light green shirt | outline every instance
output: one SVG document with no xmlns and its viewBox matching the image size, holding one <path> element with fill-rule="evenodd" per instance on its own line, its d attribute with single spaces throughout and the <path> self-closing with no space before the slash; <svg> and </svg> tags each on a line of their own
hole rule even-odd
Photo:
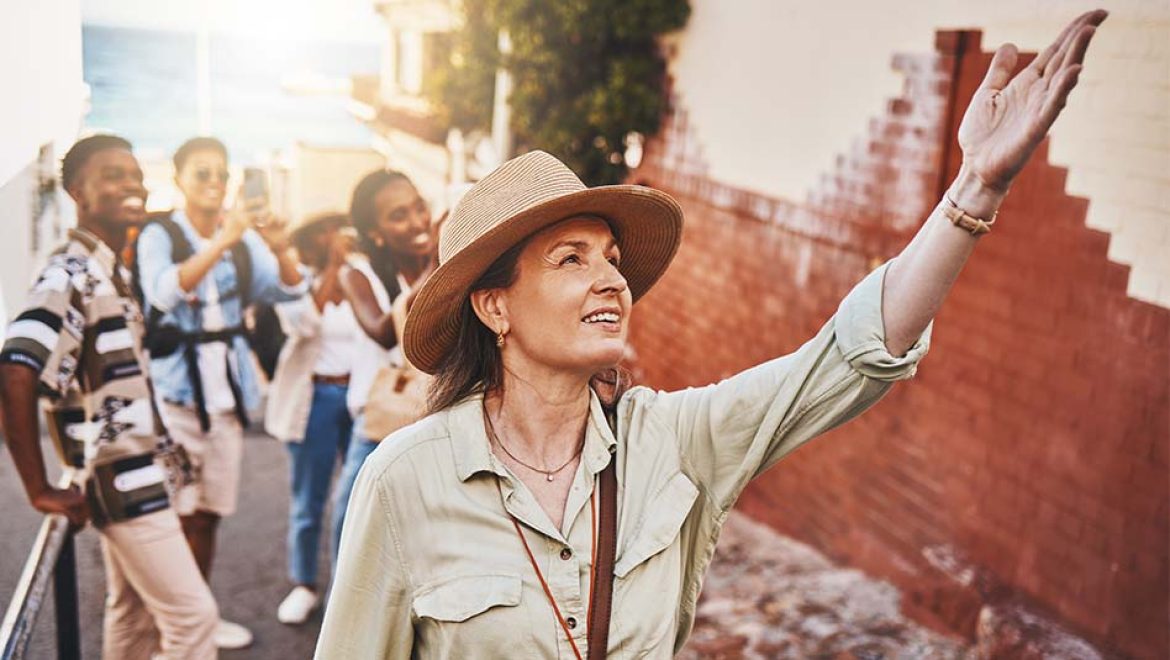
<svg viewBox="0 0 1170 660">
<path fill-rule="evenodd" d="M 573 654 L 508 515 L 516 517 L 564 617 L 575 622 L 572 632 L 583 657 L 586 649 L 592 530 L 591 496 L 603 467 L 616 459 L 619 486 L 617 548 L 608 656 L 612 658 L 669 658 L 682 648 L 693 624 L 695 604 L 723 522 L 747 483 L 808 440 L 847 421 L 875 403 L 895 381 L 911 377 L 928 347 L 930 328 L 903 357 L 894 357 L 885 348 L 881 309 L 884 265 L 857 285 L 818 334 L 794 353 L 765 363 L 713 385 L 671 393 L 635 387 L 620 399 L 616 440 L 609 429 L 598 400 L 593 396 L 583 452 L 568 498 L 562 528 L 555 527 L 527 488 L 491 452 L 483 421 L 481 396 L 472 397 L 388 437 L 364 464 L 349 505 L 334 584 L 317 649 L 316 658 L 574 658 Z"/>
</svg>

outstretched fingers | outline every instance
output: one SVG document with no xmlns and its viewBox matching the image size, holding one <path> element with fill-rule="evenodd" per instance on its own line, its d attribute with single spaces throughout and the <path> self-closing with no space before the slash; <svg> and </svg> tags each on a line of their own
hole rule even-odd
<svg viewBox="0 0 1170 660">
<path fill-rule="evenodd" d="M 1066 53 L 1061 64 L 1061 68 L 1066 68 L 1070 66 L 1082 64 L 1089 45 L 1096 32 L 1095 26 L 1084 26 L 1075 36 L 1071 46 Z"/>
<path fill-rule="evenodd" d="M 1079 26 L 1087 14 L 1083 14 L 1065 26 L 1055 40 L 1042 52 L 1037 56 L 1029 66 L 1034 71 L 1038 77 L 1042 76 L 1049 62 L 1053 60 L 1064 44 L 1067 37 L 1072 31 L 1074 27 Z"/>
<path fill-rule="evenodd" d="M 1065 27 L 1055 41 L 1029 65 L 1041 77 L 1050 78 L 1055 75 L 1066 54 L 1070 49 L 1078 34 L 1087 26 L 1099 27 L 1109 13 L 1101 9 L 1083 13 Z"/>
<path fill-rule="evenodd" d="M 1057 75 L 1049 89 L 1049 93 L 1043 104 L 1040 115 L 1042 132 L 1046 134 L 1061 112 L 1066 105 L 1068 96 L 1079 80 L 1079 75 L 1082 69 L 1081 65 L 1077 64 L 1064 69 Z"/>
<path fill-rule="evenodd" d="M 1088 47 L 1097 29 L 1091 25 L 1083 26 L 1073 37 L 1071 43 L 1060 64 L 1049 81 L 1041 114 L 1044 120 L 1045 130 L 1053 123 L 1065 105 L 1068 96 L 1079 80 L 1079 75 L 1083 67 L 1083 61 Z"/>
</svg>

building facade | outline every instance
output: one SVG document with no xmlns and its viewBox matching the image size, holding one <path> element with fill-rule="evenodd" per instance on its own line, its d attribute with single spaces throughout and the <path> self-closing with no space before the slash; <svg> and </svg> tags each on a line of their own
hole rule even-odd
<svg viewBox="0 0 1170 660">
<path fill-rule="evenodd" d="M 1086 70 L 1065 114 L 1018 181 L 992 234 L 985 237 L 937 319 L 932 352 L 914 381 L 900 385 L 873 411 L 797 452 L 754 483 L 740 504 L 747 514 L 901 587 L 904 611 L 942 630 L 968 637 L 991 656 L 1018 657 L 1062 629 L 1091 642 L 1106 653 L 1135 657 L 1166 657 L 1170 592 L 1170 188 L 1170 7 L 1161 1 L 1106 2 L 1111 14 L 1090 49 Z M 680 198 L 687 216 L 683 245 L 673 267 L 639 306 L 631 334 L 645 383 L 669 389 L 708 383 L 797 347 L 828 319 L 852 284 L 907 243 L 959 168 L 956 126 L 998 43 L 1013 41 L 1025 52 L 1042 50 L 1068 20 L 1091 5 L 1005 2 L 969 3 L 908 0 L 877 4 L 695 0 L 687 29 L 667 40 L 674 108 L 630 179 L 665 189 Z"/>
<path fill-rule="evenodd" d="M 79 0 L 65 0 L 51 3 L 6 3 L 0 11 L 0 62 L 0 87 L 9 101 L 0 105 L 0 215 L 3 219 L 4 241 L 0 243 L 0 286 L 9 311 L 22 308 L 31 274 L 37 272 L 47 254 L 64 238 L 65 230 L 75 222 L 72 204 L 59 186 L 59 160 L 78 135 L 89 95 L 82 76 L 81 15 Z"/>
</svg>

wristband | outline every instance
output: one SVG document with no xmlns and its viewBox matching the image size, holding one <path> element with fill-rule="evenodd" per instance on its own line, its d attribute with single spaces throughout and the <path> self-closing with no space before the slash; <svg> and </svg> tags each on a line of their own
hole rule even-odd
<svg viewBox="0 0 1170 660">
<path fill-rule="evenodd" d="M 972 216 L 957 206 L 948 193 L 944 195 L 945 204 L 942 209 L 944 215 L 954 225 L 969 232 L 972 236 L 977 236 L 991 232 L 991 226 L 996 222 L 998 212 L 988 221 Z"/>
</svg>

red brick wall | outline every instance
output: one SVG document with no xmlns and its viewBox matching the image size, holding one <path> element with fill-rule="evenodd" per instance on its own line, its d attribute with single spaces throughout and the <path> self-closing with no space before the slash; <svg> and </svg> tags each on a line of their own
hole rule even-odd
<svg viewBox="0 0 1170 660">
<path fill-rule="evenodd" d="M 1127 268 L 1107 261 L 1108 235 L 1083 226 L 1088 201 L 1064 194 L 1065 170 L 1049 165 L 1043 147 L 1020 176 L 992 234 L 984 238 L 937 319 L 933 348 L 915 380 L 900 385 L 870 413 L 800 450 L 753 484 L 739 504 L 746 513 L 903 587 L 907 613 L 945 629 L 972 637 L 979 606 L 1009 598 L 1025 600 L 1098 644 L 1141 658 L 1167 655 L 1170 534 L 1170 311 L 1126 297 Z M 824 323 L 848 289 L 877 263 L 896 254 L 936 202 L 959 163 L 954 129 L 991 56 L 980 51 L 978 33 L 940 33 L 935 54 L 895 57 L 894 66 L 906 75 L 906 88 L 800 204 L 741 191 L 708 178 L 680 102 L 631 178 L 677 194 L 688 216 L 683 245 L 668 274 L 637 308 L 632 336 L 645 382 L 666 389 L 708 383 L 797 347 Z"/>
</svg>

